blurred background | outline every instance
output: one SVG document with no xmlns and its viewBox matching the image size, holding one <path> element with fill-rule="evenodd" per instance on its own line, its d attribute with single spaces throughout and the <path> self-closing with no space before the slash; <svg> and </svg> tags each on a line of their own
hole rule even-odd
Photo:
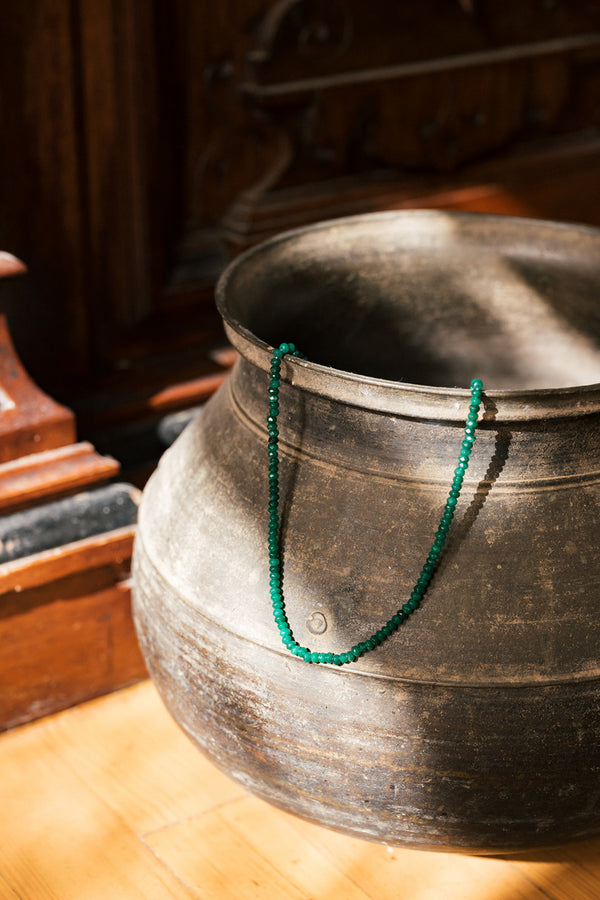
<svg viewBox="0 0 600 900">
<path fill-rule="evenodd" d="M 0 64 L 1 159 L 0 247 L 23 259 L 29 274 L 4 285 L 2 294 L 14 342 L 28 372 L 51 395 L 75 411 L 79 434 L 118 459 L 130 480 L 142 485 L 178 420 L 163 419 L 201 403 L 218 384 L 231 361 L 213 303 L 213 286 L 232 256 L 275 232 L 321 219 L 385 209 L 415 207 L 472 210 L 600 224 L 600 4 L 594 0 L 227 0 L 213 4 L 179 0 L 25 0 L 3 6 Z"/>
</svg>

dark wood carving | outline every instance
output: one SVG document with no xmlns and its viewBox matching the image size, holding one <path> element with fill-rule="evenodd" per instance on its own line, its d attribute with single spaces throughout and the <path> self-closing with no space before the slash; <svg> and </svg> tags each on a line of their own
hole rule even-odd
<svg viewBox="0 0 600 900">
<path fill-rule="evenodd" d="M 536 18 L 521 3 L 398 3 L 377 0 L 368 4 L 346 0 L 281 0 L 249 22 L 241 39 L 221 47 L 203 71 L 202 96 L 194 97 L 194 109 L 202 129 L 191 130 L 189 193 L 196 201 L 191 213 L 198 231 L 197 246 L 217 229 L 225 246 L 240 249 L 276 230 L 322 218 L 379 208 L 395 194 L 396 204 L 410 203 L 425 175 L 438 180 L 434 192 L 481 159 L 503 161 L 508 146 L 531 146 L 599 124 L 597 102 L 600 87 L 600 11 L 588 3 L 541 5 Z M 363 194 L 372 192 L 371 205 Z"/>
<path fill-rule="evenodd" d="M 11 328 L 26 367 L 50 394 L 72 406 L 85 422 L 85 437 L 97 439 L 93 413 L 109 389 L 116 420 L 131 408 L 131 398 L 153 395 L 144 382 L 159 373 L 172 392 L 168 412 L 198 402 L 207 394 L 207 382 L 178 396 L 177 384 L 219 375 L 209 355 L 223 337 L 213 304 L 213 283 L 234 253 L 277 231 L 325 218 L 387 208 L 429 206 L 507 212 L 600 224 L 597 196 L 600 188 L 600 6 L 592 0 L 505 0 L 406 0 L 225 0 L 213 6 L 191 1 L 25 0 L 5 11 L 0 50 L 0 108 L 8 110 L 0 158 L 4 179 L 0 195 L 0 241 L 28 260 L 31 272 L 26 296 L 11 301 Z M 135 417 L 154 416 L 149 405 Z"/>
</svg>

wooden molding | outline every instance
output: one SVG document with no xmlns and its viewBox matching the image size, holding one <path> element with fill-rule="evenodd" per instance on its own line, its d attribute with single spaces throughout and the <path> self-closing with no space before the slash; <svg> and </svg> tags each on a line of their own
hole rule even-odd
<svg viewBox="0 0 600 900">
<path fill-rule="evenodd" d="M 0 566 L 0 730 L 12 727 L 105 693 L 145 677 L 146 671 L 138 646 L 131 617 L 129 572 L 134 528 L 124 528 Z"/>
<path fill-rule="evenodd" d="M 117 475 L 120 469 L 117 461 L 107 456 L 100 456 L 89 442 L 80 442 L 15 459 L 0 465 L 0 513 L 25 508 L 32 503 L 65 496 L 90 485 L 95 485 Z"/>
</svg>

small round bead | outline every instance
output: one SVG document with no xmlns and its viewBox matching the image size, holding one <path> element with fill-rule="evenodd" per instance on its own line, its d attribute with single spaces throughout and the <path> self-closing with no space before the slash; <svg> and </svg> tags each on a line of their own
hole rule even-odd
<svg viewBox="0 0 600 900">
<path fill-rule="evenodd" d="M 307 661 L 309 661 L 312 663 L 318 663 L 321 661 L 319 657 L 321 655 L 317 652 L 311 652 L 307 658 Z"/>
<path fill-rule="evenodd" d="M 288 354 L 289 350 L 289 345 L 286 343 L 281 343 L 279 346 L 279 350 L 280 350 L 282 355 Z"/>
<path fill-rule="evenodd" d="M 471 382 L 470 386 L 472 391 L 475 390 L 481 392 L 483 389 L 483 384 L 482 380 L 478 378 L 474 378 Z"/>
<path fill-rule="evenodd" d="M 284 355 L 280 348 L 279 348 L 272 350 L 272 356 L 276 359 L 281 359 Z"/>
</svg>

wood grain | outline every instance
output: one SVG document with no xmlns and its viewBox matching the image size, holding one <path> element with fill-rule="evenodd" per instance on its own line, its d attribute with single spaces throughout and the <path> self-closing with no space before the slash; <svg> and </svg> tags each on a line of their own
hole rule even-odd
<svg viewBox="0 0 600 900">
<path fill-rule="evenodd" d="M 10 510 L 21 509 L 33 502 L 41 502 L 48 498 L 56 499 L 91 484 L 95 485 L 117 475 L 120 466 L 114 459 L 97 454 L 90 442 L 80 442 L 44 452 L 30 454 L 0 465 L 0 510 L 4 513 Z"/>
<path fill-rule="evenodd" d="M 139 680 L 147 673 L 138 648 L 130 611 L 130 587 L 128 579 L 134 527 L 126 527 L 0 565 L 0 731 L 48 714 Z"/>
<path fill-rule="evenodd" d="M 336 896 L 349 900 L 591 900 L 600 894 L 600 838 L 536 853 L 535 857 L 494 859 L 424 852 L 373 844 L 328 831 L 284 813 L 246 794 L 205 760 L 170 719 L 150 682 L 144 683 L 1 735 L 0 739 L 0 900 L 130 900 L 281 900 L 327 900 Z"/>
</svg>

